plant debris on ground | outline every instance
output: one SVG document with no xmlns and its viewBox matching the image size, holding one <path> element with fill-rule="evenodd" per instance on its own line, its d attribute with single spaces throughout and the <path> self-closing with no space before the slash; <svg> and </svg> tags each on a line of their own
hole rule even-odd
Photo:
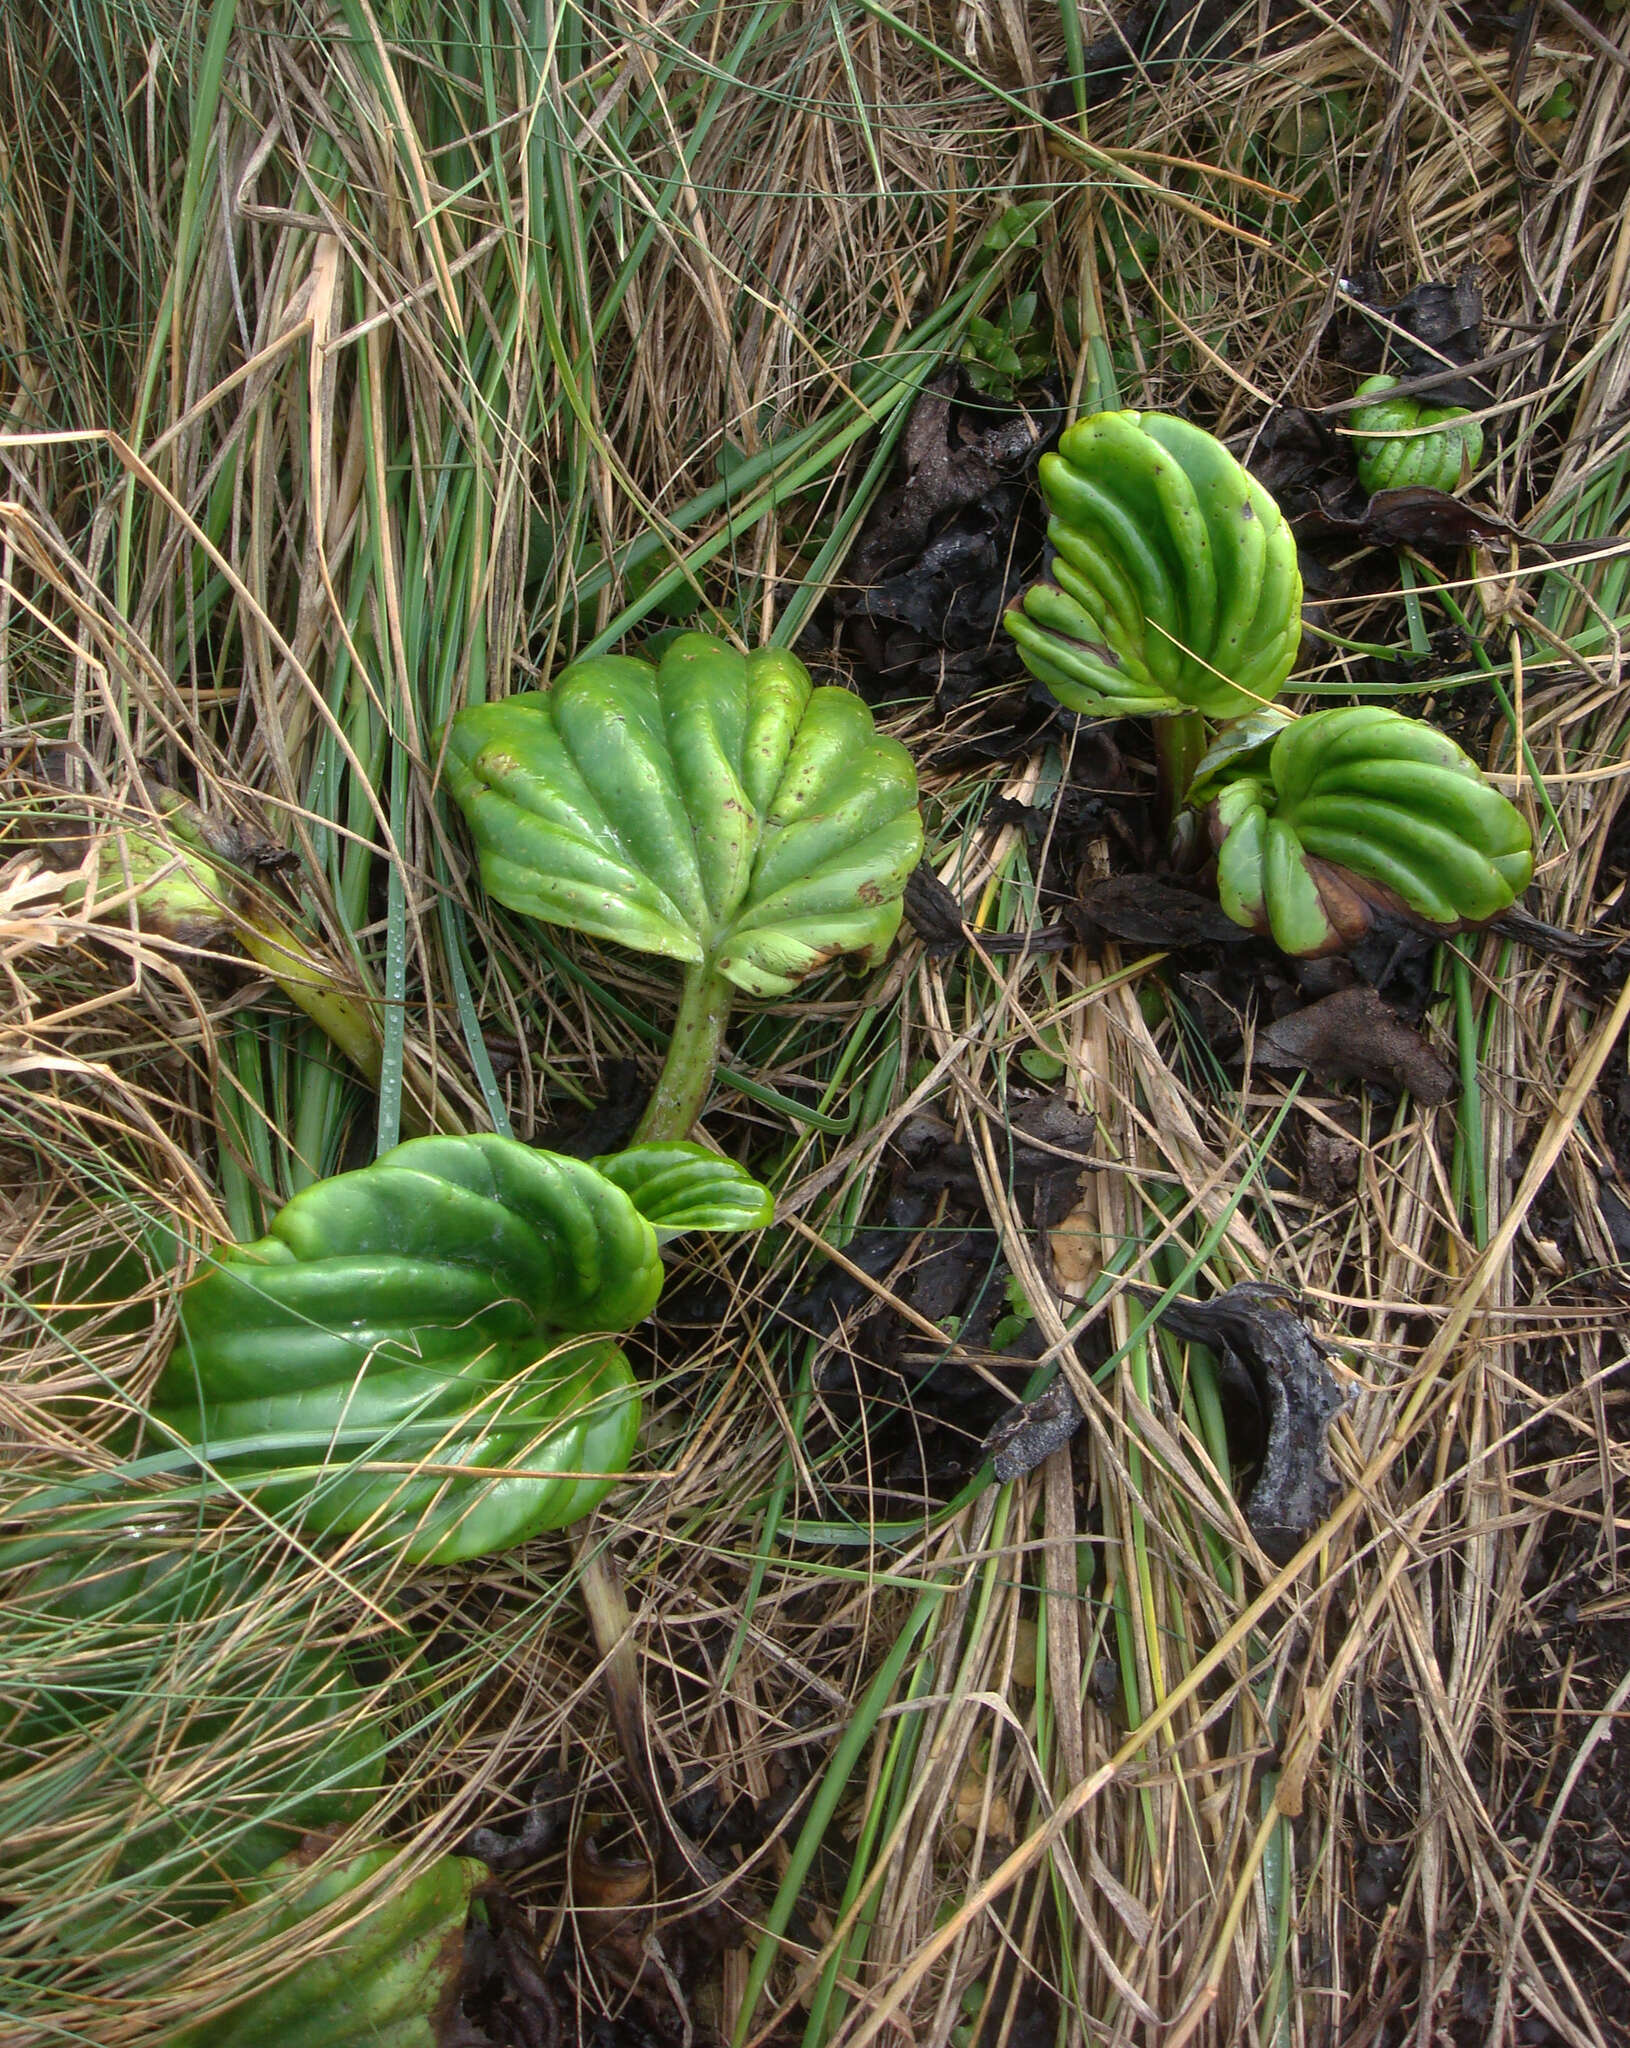
<svg viewBox="0 0 1630 2048">
<path fill-rule="evenodd" d="M 1630 2011 L 1630 1067 L 1630 684 L 1630 12 L 1621 7 L 893 5 L 78 0 L 0 17 L 0 1337 L 4 1354 L 0 1873 L 6 2042 L 220 2040 L 387 1902 L 470 1897 L 462 1940 L 437 1947 L 446 2041 L 605 2048 L 1504 2043 L 1614 2048 Z M 421 1133 L 500 1133 L 581 1158 L 621 1149 L 655 1081 L 678 990 L 664 963 L 516 917 L 481 890 L 440 738 L 452 716 L 608 651 L 659 660 L 681 630 L 794 651 L 915 758 L 927 849 L 890 957 L 736 1009 L 699 1133 L 775 1193 L 762 1233 L 672 1243 L 659 1311 L 624 1341 L 646 1405 L 634 1462 L 589 1522 L 500 1555 L 422 1569 L 367 1532 L 328 1542 L 142 1423 L 190 1279 L 306 1188 Z M 1345 955 L 1292 961 L 1221 914 L 1201 847 L 1168 841 L 1148 726 L 1073 715 L 1027 674 L 1000 620 L 1047 565 L 1037 465 L 1107 375 L 1125 403 L 1214 432 L 1282 503 L 1307 595 L 1292 709 L 1380 699 L 1447 732 L 1525 814 L 1538 854 L 1522 915 L 1446 939 L 1382 919 Z M 1355 393 L 1369 375 L 1478 417 L 1484 449 L 1456 489 L 1365 493 L 1354 462 Z M 122 1594 L 130 1545 L 214 1602 Z M 584 1604 L 614 1573 L 630 1628 L 609 1655 Z M 78 1544 L 105 1549 L 110 1601 L 63 1590 Z"/>
</svg>

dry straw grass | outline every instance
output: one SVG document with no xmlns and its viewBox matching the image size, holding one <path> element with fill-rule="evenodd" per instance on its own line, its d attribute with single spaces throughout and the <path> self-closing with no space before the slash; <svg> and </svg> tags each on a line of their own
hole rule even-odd
<svg viewBox="0 0 1630 2048">
<path fill-rule="evenodd" d="M 1627 503 L 1629 16 L 1542 10 L 1515 66 L 1472 9 L 1290 8 L 1212 58 L 1153 69 L 1078 126 L 1036 114 L 1080 20 L 1040 6 L 604 5 L 577 10 L 77 4 L 6 15 L 0 153 L 0 684 L 13 858 L 0 874 L 0 1222 L 8 1263 L 7 1508 L 22 1529 L 63 1470 L 102 1471 L 169 1331 L 174 1280 L 153 1256 L 142 1333 L 55 1320 L 52 1275 L 163 1218 L 186 1240 L 256 1227 L 268 1203 L 373 1144 L 376 1101 L 223 942 L 205 951 L 76 908 L 33 844 L 44 809 L 93 834 L 141 818 L 137 765 L 158 763 L 210 812 L 289 850 L 306 964 L 376 1007 L 385 1137 L 404 1119 L 538 1132 L 569 1098 L 596 1099 L 665 999 L 644 970 L 522 932 L 478 901 L 436 793 L 435 725 L 474 689 L 500 695 L 631 626 L 669 581 L 746 640 L 808 609 L 880 484 L 910 395 L 945 346 L 937 310 L 1005 287 L 969 253 L 1014 198 L 1045 197 L 1039 277 L 1067 377 L 1098 277 L 1133 401 L 1185 406 L 1231 430 L 1348 392 L 1315 343 L 1345 274 L 1369 264 L 1395 289 L 1481 266 L 1503 439 L 1483 495 L 1537 531 L 1609 535 Z M 653 1761 L 687 1785 L 763 1802 L 829 1752 L 865 1704 L 851 1780 L 817 1779 L 728 1894 L 744 1923 L 688 2015 L 706 2037 L 818 2039 L 944 2044 L 982 2002 L 987 2038 L 1142 2043 L 1625 2039 L 1624 1889 L 1594 1908 L 1563 1802 L 1621 1746 L 1625 1601 L 1622 1270 L 1599 1195 L 1624 1084 L 1624 1008 L 1568 964 L 1479 944 L 1458 1019 L 1481 1053 L 1471 1107 L 1366 1109 L 1358 1187 L 1332 1208 L 1302 1199 L 1279 1164 L 1323 1101 L 1254 1070 L 1230 1089 L 1138 1001 L 1154 963 L 1105 953 L 952 972 L 905 945 L 825 1106 L 848 1134 L 734 1098 L 788 1219 L 756 1257 L 696 1261 L 715 1331 L 661 1330 L 646 1463 L 597 1524 L 629 1583 Z M 805 1339 L 785 1319 L 882 1198 L 891 1132 L 930 1098 L 969 1143 L 1002 1250 L 1088 1415 L 1083 1449 L 943 1515 L 872 1504 L 867 1423 L 823 1432 L 818 1387 L 849 1329 Z M 439 1691 L 396 1673 L 369 1697 L 403 1729 L 385 1824 L 423 1853 L 565 1762 L 591 1821 L 629 1799 L 560 1544 L 425 1591 L 457 1651 Z M 1328 1525 L 1282 1570 L 1254 1547 L 1179 1352 L 1154 1337 L 1105 1267 L 1122 1246 L 1193 1291 L 1266 1275 L 1295 1286 L 1341 1347 L 1343 1496 Z M 1560 925 L 1622 919 L 1623 575 L 1607 553 L 1560 575 L 1481 555 L 1461 586 L 1555 806 L 1536 897 Z M 170 1932 L 113 1978 L 14 1979 L 10 2040 L 133 2042 L 270 1963 Z M 1009 1190 L 1002 1113 L 1014 1053 L 1061 1045 L 1069 1095 L 1097 1113 L 1099 1164 L 1064 1242 L 1038 1243 Z M 1023 917 L 1023 840 L 977 824 L 992 777 L 941 781 L 939 867 L 975 918 Z M 857 1014 L 832 994 L 759 1020 L 735 1064 L 806 1104 L 833 1073 Z M 270 1546 L 330 1616 L 380 1617 L 394 1590 L 362 1556 L 323 1573 L 237 1511 L 223 1540 Z M 799 1897 L 824 1784 L 844 1871 Z M 26 1837 L 29 1911 L 49 1902 L 51 1829 Z M 549 1871 L 530 1892 L 544 1937 L 572 1929 Z M 1335 619 L 1351 635 L 1399 630 L 1386 603 Z"/>
</svg>

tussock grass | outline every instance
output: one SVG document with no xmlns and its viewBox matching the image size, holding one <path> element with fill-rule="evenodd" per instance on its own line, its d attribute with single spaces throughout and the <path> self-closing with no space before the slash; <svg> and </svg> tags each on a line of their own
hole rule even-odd
<svg viewBox="0 0 1630 2048">
<path fill-rule="evenodd" d="M 1317 352 L 1318 329 L 1360 267 L 1396 290 L 1481 265 L 1500 427 L 1475 493 L 1537 535 L 1608 539 L 1625 528 L 1630 338 L 1625 16 L 1536 16 L 1517 63 L 1456 10 L 1308 9 L 1065 119 L 1042 117 L 1042 90 L 1103 19 L 1039 6 L 287 4 L 12 9 L 0 33 L 0 714 L 4 727 L 0 1044 L 6 1543 L 48 1546 L 128 1461 L 131 1420 L 172 1328 L 177 1269 L 317 1176 L 425 1125 L 544 1134 L 648 1050 L 666 986 L 643 966 L 525 930 L 480 900 L 439 792 L 435 732 L 450 711 L 688 611 L 749 643 L 802 631 L 877 495 L 916 390 L 959 348 L 963 320 L 1035 285 L 1077 396 L 1101 331 L 1126 397 L 1242 431 L 1272 403 L 1340 406 L 1351 380 Z M 738 1021 L 717 1120 L 778 1186 L 784 1221 L 749 1253 L 689 1255 L 707 1317 L 658 1326 L 644 1462 L 585 1539 L 615 1545 L 636 1621 L 651 1759 L 676 1782 L 760 1801 L 807 1776 L 784 1828 L 728 1890 L 742 1927 L 694 2024 L 733 2041 L 1034 2040 L 1037 1985 L 1066 2042 L 1509 2039 L 1520 2017 L 1602 2048 L 1625 1986 L 1622 1925 L 1557 1874 L 1572 1758 L 1615 1739 L 1616 1677 L 1552 1652 L 1559 1572 L 1605 1624 L 1624 1613 L 1621 1272 L 1602 1205 L 1626 1004 L 1572 967 L 1485 938 L 1446 958 L 1437 1033 L 1477 1083 L 1448 1109 L 1366 1107 L 1353 1196 L 1321 1207 L 1294 1185 L 1295 1142 L 1329 1110 L 1312 1084 L 1209 1070 L 1131 952 L 944 965 L 909 943 L 876 979 Z M 314 1640 L 366 1651 L 358 1712 L 389 1731 L 386 1791 L 365 1825 L 421 1859 L 582 1760 L 582 1825 L 647 1825 L 619 1762 L 563 1542 L 409 1587 L 361 1541 L 328 1560 L 177 1468 L 146 1469 L 137 1526 L 266 1575 L 236 1624 L 253 1648 L 247 1692 L 197 1630 L 158 1645 L 115 1717 L 161 1695 L 192 1705 L 143 1755 L 141 1797 L 226 1841 L 258 1799 L 279 1673 Z M 882 1211 L 893 1132 L 929 1101 L 969 1145 L 1001 1250 L 1088 1417 L 1076 1459 L 936 1505 L 876 1488 L 871 1432 L 824 1392 L 852 1334 L 809 1324 L 808 1293 Z M 1509 708 L 1489 758 L 1543 825 L 1537 904 L 1561 926 L 1622 923 L 1625 559 L 1606 547 L 1571 562 L 1481 554 L 1447 591 L 1408 571 L 1423 620 L 1465 619 L 1477 650 L 1439 689 L 1490 685 Z M 277 1969 L 249 1913 L 199 1936 L 162 1888 L 92 1969 L 58 1919 L 65 1893 L 117 1903 L 132 1788 L 72 1746 L 7 1765 L 8 2039 L 137 2042 Z M 1162 1336 L 1120 1282 L 1127 1273 L 1190 1293 L 1267 1275 L 1296 1286 L 1340 1345 L 1344 1497 L 1285 1569 L 1259 1553 L 1238 1509 L 1212 1369 Z M 75 909 L 37 843 L 46 813 L 85 835 L 143 818 L 140 763 L 291 866 L 252 869 L 306 966 L 376 1020 L 367 1078 L 224 940 L 201 948 Z M 1021 1047 L 1061 1048 L 1068 1096 L 1098 1117 L 1098 1167 L 1068 1225 L 1041 1241 L 1011 1191 L 1003 1110 Z M 935 862 L 977 926 L 1022 926 L 1036 895 L 1022 835 L 980 821 L 994 790 L 1029 800 L 1057 757 L 930 781 Z M 103 1641 L 29 1632 L 28 1549 L 11 1549 L 4 1706 Z M 1333 631 L 1410 651 L 1401 588 L 1328 609 Z M 988 260 L 987 229 L 1037 199 L 1037 237 Z M 88 1321 L 64 1313 L 114 1252 L 132 1255 Z M 517 1887 L 557 1933 L 554 1866 Z M 926 751 L 937 714 L 909 703 L 895 726 Z M 1307 687 L 1351 687 L 1337 649 Z"/>
</svg>

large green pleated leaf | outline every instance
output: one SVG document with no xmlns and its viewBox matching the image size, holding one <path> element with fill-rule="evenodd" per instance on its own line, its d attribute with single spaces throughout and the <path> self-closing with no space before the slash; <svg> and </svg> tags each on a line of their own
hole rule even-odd
<svg viewBox="0 0 1630 2048">
<path fill-rule="evenodd" d="M 922 852 L 914 769 L 905 748 L 876 732 L 864 702 L 846 689 L 814 688 L 801 662 L 775 648 L 744 655 L 705 635 L 680 636 L 658 666 L 625 657 L 599 656 L 566 669 L 548 689 L 462 710 L 447 729 L 447 777 L 475 837 L 484 885 L 504 905 L 538 919 L 716 972 L 749 994 L 779 995 L 839 954 L 878 957 L 899 926 L 903 885 Z"/>
<path fill-rule="evenodd" d="M 768 1196 L 739 1169 L 693 1146 L 660 1147 L 605 1170 L 495 1136 L 413 1139 L 360 1170 L 313 1185 L 285 1205 L 262 1240 L 224 1251 L 183 1296 L 178 1338 L 152 1397 L 153 1416 L 269 1509 L 296 1515 L 306 1532 L 368 1532 L 417 1560 L 446 1563 L 492 1552 L 586 1514 L 627 1464 L 637 1439 L 640 1398 L 621 1348 L 597 1334 L 627 1329 L 650 1313 L 662 1285 L 657 1230 L 741 1228 L 762 1221 Z"/>
<path fill-rule="evenodd" d="M 1028 667 L 1071 709 L 1090 714 L 1158 716 L 1193 710 L 1229 718 L 1273 699 L 1293 668 L 1300 644 L 1302 585 L 1295 542 L 1273 499 L 1214 437 L 1181 417 L 1121 410 L 1094 414 L 1070 427 L 1038 467 L 1054 557 L 1048 579 L 1032 586 L 1004 620 Z"/>
<path fill-rule="evenodd" d="M 1202 764 L 1195 785 L 1209 798 L 1222 904 L 1234 921 L 1271 934 L 1285 952 L 1302 955 L 1334 950 L 1358 937 L 1377 907 L 1396 909 L 1447 932 L 1484 923 L 1512 905 L 1533 875 L 1532 838 L 1525 819 L 1452 740 L 1432 727 L 1376 705 L 1314 713 L 1288 724 L 1268 748 L 1217 749 Z M 1248 773 L 1230 773 L 1241 760 L 1249 764 Z"/>
</svg>

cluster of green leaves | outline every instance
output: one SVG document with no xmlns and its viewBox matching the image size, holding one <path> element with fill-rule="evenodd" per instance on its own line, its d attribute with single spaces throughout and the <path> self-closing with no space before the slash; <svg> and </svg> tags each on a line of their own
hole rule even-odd
<svg viewBox="0 0 1630 2048">
<path fill-rule="evenodd" d="M 1052 365 L 1053 351 L 1048 322 L 1042 315 L 1039 290 L 1028 279 L 1034 275 L 1040 251 L 1042 226 L 1052 206 L 1047 199 L 1030 199 L 1008 206 L 982 235 L 971 258 L 977 273 L 1003 258 L 1016 264 L 1015 280 L 1004 299 L 988 314 L 970 313 L 959 357 L 967 380 L 975 390 L 1002 403 L 1011 403 L 1025 387 L 1034 385 Z"/>
<path fill-rule="evenodd" d="M 1532 876 L 1532 835 L 1524 818 L 1452 740 L 1385 707 L 1324 713 L 1289 726 L 1272 703 L 1296 664 L 1302 636 L 1301 581 L 1294 539 L 1275 502 L 1214 437 L 1183 419 L 1126 411 L 1099 413 L 1073 425 L 1040 467 L 1054 557 L 1049 578 L 1032 585 L 1005 621 L 1029 669 L 1076 712 L 1150 715 L 1179 733 L 1182 777 L 1172 794 L 1204 809 L 1216 849 L 1223 909 L 1294 954 L 1324 953 L 1353 942 L 1379 910 L 1397 910 L 1446 932 L 1485 922 L 1514 903 Z M 1481 433 L 1452 409 L 1404 437 L 1420 408 L 1383 397 L 1394 380 L 1377 378 L 1376 405 L 1359 412 L 1361 459 L 1383 462 L 1388 480 L 1439 481 L 1444 464 L 1474 460 Z M 1203 715 L 1226 720 L 1199 768 L 1183 754 Z M 1380 410 L 1389 438 L 1371 443 Z"/>
</svg>

